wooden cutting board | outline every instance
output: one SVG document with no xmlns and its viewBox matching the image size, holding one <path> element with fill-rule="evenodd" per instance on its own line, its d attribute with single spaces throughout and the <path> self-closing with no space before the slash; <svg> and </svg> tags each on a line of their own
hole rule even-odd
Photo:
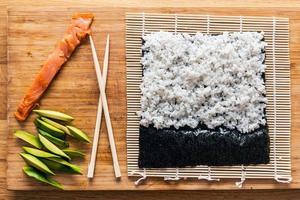
<svg viewBox="0 0 300 200">
<path fill-rule="evenodd" d="M 210 182 L 194 180 L 181 181 L 177 183 L 171 182 L 165 182 L 161 179 L 148 179 L 144 184 L 137 186 L 133 185 L 136 178 L 128 178 L 126 167 L 126 98 L 125 91 L 126 87 L 125 60 L 125 12 L 189 13 L 225 15 L 276 16 L 290 17 L 290 39 L 292 79 L 292 167 L 293 182 L 289 184 L 279 184 L 271 180 L 247 180 L 243 188 L 252 189 L 300 188 L 300 135 L 296 133 L 300 132 L 300 84 L 300 17 L 298 13 L 300 9 L 277 9 L 273 10 L 240 8 L 229 9 L 223 8 L 149 8 L 145 9 L 131 8 L 76 8 L 61 9 L 51 8 L 27 8 L 26 10 L 19 8 L 11 8 L 8 13 L 8 114 L 9 128 L 8 132 L 7 175 L 7 187 L 11 190 L 35 190 L 39 189 L 48 190 L 53 188 L 35 182 L 23 174 L 21 169 L 24 163 L 18 154 L 21 150 L 22 143 L 13 136 L 14 130 L 21 129 L 36 132 L 33 124 L 34 114 L 24 123 L 18 123 L 14 118 L 13 114 L 24 93 L 31 84 L 36 74 L 58 40 L 62 38 L 64 32 L 71 19 L 72 13 L 80 11 L 89 11 L 95 13 L 95 20 L 92 27 L 99 58 L 103 61 L 106 34 L 109 33 L 111 37 L 109 70 L 106 91 L 122 174 L 121 180 L 116 181 L 114 177 L 110 151 L 104 120 L 102 118 L 102 125 L 95 177 L 92 181 L 88 181 L 86 175 L 91 145 L 81 144 L 72 141 L 70 145 L 84 150 L 87 154 L 86 159 L 75 162 L 83 168 L 84 176 L 75 175 L 73 176 L 61 174 L 55 178 L 63 184 L 67 190 L 167 190 L 180 189 L 188 190 L 205 189 L 237 189 L 234 183 L 239 180 L 223 180 L 219 182 Z M 97 103 L 99 93 L 89 44 L 86 40 L 76 51 L 70 60 L 64 66 L 47 91 L 40 103 L 41 109 L 50 109 L 63 111 L 75 117 L 74 124 L 85 131 L 92 138 L 95 123 Z"/>
</svg>

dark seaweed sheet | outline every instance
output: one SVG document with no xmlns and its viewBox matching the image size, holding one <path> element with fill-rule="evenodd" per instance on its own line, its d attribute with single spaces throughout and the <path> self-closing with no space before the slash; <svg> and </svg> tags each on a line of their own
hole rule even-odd
<svg viewBox="0 0 300 200">
<path fill-rule="evenodd" d="M 266 164 L 270 162 L 269 153 L 270 152 L 269 145 L 270 141 L 268 133 L 268 125 L 262 125 L 257 129 L 248 133 L 242 133 L 237 130 L 231 130 L 224 127 L 219 127 L 214 129 L 210 129 L 200 123 L 197 128 L 191 128 L 187 126 L 177 129 L 173 127 L 170 128 L 158 129 L 152 126 L 146 127 L 140 125 L 139 136 L 139 155 L 138 166 L 141 168 L 158 168 L 179 167 L 194 166 L 198 165 L 221 166 L 260 164 Z M 263 73 L 262 77 L 265 83 L 265 73 Z M 264 116 L 266 116 L 266 111 L 264 108 Z M 144 55 L 145 51 L 142 51 L 142 56 Z M 142 45 L 145 42 L 142 38 Z M 264 49 L 261 53 L 265 53 Z"/>
<path fill-rule="evenodd" d="M 262 126 L 250 133 L 242 133 L 236 130 L 232 130 L 222 127 L 223 131 L 221 132 L 219 128 L 215 129 L 208 129 L 205 125 L 200 125 L 196 128 L 191 128 L 187 126 L 179 129 L 171 128 L 157 129 L 152 126 L 148 127 L 140 126 L 139 147 L 139 168 L 155 168 L 176 167 L 180 167 L 200 165 L 220 166 L 223 165 L 238 165 L 242 164 L 246 165 L 253 164 L 264 164 L 269 162 L 269 139 L 267 126 Z"/>
</svg>

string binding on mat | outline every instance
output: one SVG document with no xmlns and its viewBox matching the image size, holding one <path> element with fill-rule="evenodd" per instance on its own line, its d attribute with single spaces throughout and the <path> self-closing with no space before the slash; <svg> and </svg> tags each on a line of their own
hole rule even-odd
<svg viewBox="0 0 300 200">
<path fill-rule="evenodd" d="M 220 179 L 218 178 L 212 178 L 211 175 L 211 167 L 208 167 L 208 172 L 207 176 L 198 175 L 200 176 L 198 176 L 198 180 L 204 180 L 202 179 L 209 181 L 220 181 Z"/>
<path fill-rule="evenodd" d="M 145 34 L 145 14 L 143 11 L 142 16 L 142 36 L 140 37 L 144 38 Z M 142 48 L 140 51 L 140 52 L 142 56 Z"/>
<path fill-rule="evenodd" d="M 288 177 L 288 178 L 278 175 L 275 177 L 275 180 L 280 183 L 291 183 L 292 179 L 292 177 Z"/>
<path fill-rule="evenodd" d="M 274 108 L 273 106 L 274 112 L 274 125 L 273 142 L 274 160 L 274 178 L 277 182 L 282 183 L 290 183 L 292 180 L 292 178 L 290 177 L 286 179 L 285 177 L 278 175 L 277 168 L 277 157 L 276 144 L 277 122 L 277 117 L 276 93 L 276 76 L 275 72 L 276 62 L 275 54 L 276 30 L 276 19 L 274 16 L 273 19 L 272 44 L 272 48 L 273 74 L 273 96 Z"/>
<path fill-rule="evenodd" d="M 210 17 L 211 16 L 207 15 L 207 34 L 209 34 L 210 28 Z"/>
<path fill-rule="evenodd" d="M 236 182 L 235 184 L 238 188 L 242 188 L 243 186 L 244 181 L 245 183 L 246 177 L 246 173 L 244 165 L 241 165 L 241 176 L 240 181 Z M 240 33 L 244 32 L 243 31 L 243 16 L 240 16 Z"/>
<path fill-rule="evenodd" d="M 142 16 L 142 37 L 144 37 L 145 31 L 145 14 L 143 11 Z"/>
<path fill-rule="evenodd" d="M 239 181 L 235 183 L 238 188 L 242 188 L 244 181 L 245 183 L 246 177 L 246 173 L 244 165 L 241 165 L 241 177 L 240 181 Z"/>
<path fill-rule="evenodd" d="M 142 176 L 142 177 L 138 179 L 138 180 L 133 183 L 136 185 L 138 185 L 142 182 L 140 181 L 146 180 L 147 176 L 146 174 L 146 170 L 147 169 L 143 168 L 143 172 L 139 172 L 135 171 L 130 172 L 130 174 L 131 176 L 136 174 Z"/>
<path fill-rule="evenodd" d="M 240 16 L 240 33 L 242 33 L 243 29 L 243 16 Z"/>
<path fill-rule="evenodd" d="M 273 139 L 273 143 L 274 161 L 274 177 L 275 181 L 278 177 L 277 170 L 277 158 L 276 145 L 276 141 L 277 123 L 277 119 L 276 100 L 276 77 L 275 72 L 276 72 L 275 68 L 276 64 L 275 51 L 275 44 L 276 26 L 276 19 L 277 18 L 273 17 L 273 22 L 272 41 L 272 56 L 273 80 L 273 100 L 274 118 L 274 126 Z"/>
<path fill-rule="evenodd" d="M 174 31 L 176 35 L 177 33 L 177 25 L 178 23 L 177 14 L 175 14 L 175 20 Z"/>
<path fill-rule="evenodd" d="M 180 169 L 176 168 L 176 172 L 175 177 L 167 176 L 164 177 L 164 181 L 176 181 L 180 180 L 179 175 L 179 170 Z M 177 34 L 177 14 L 175 14 L 174 17 L 174 33 Z"/>
<path fill-rule="evenodd" d="M 175 177 L 166 176 L 164 177 L 164 181 L 176 181 L 180 180 L 179 174 L 179 170 L 180 169 L 176 168 L 176 172 Z"/>
</svg>

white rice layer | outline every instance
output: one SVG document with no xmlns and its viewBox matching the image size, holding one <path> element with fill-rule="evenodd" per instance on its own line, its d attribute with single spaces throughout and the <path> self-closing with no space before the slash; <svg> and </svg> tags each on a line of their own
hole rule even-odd
<svg viewBox="0 0 300 200">
<path fill-rule="evenodd" d="M 173 127 L 178 128 L 186 125 L 195 128 L 199 123 L 203 123 L 209 128 L 215 128 L 219 126 L 224 126 L 230 129 L 236 129 L 244 133 L 250 132 L 256 129 L 261 125 L 265 125 L 266 123 L 264 112 L 267 100 L 265 96 L 265 86 L 262 76 L 265 70 L 264 59 L 264 51 L 266 43 L 262 41 L 263 37 L 263 33 L 252 32 L 234 33 L 229 33 L 225 32 L 221 35 L 214 36 L 198 33 L 194 36 L 186 34 L 176 34 L 165 32 L 157 32 L 144 36 L 145 43 L 142 47 L 144 54 L 141 61 L 144 68 L 142 84 L 140 86 L 142 94 L 141 101 L 140 124 L 147 127 L 152 123 L 157 129 Z"/>
</svg>

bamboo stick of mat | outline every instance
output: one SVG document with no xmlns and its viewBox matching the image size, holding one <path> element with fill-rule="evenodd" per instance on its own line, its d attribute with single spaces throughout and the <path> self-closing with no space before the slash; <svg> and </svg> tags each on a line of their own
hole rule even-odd
<svg viewBox="0 0 300 200">
<path fill-rule="evenodd" d="M 121 174 L 119 165 L 118 160 L 115 143 L 114 138 L 113 131 L 110 118 L 106 96 L 105 92 L 105 88 L 104 83 L 102 79 L 102 76 L 99 62 L 98 60 L 96 51 L 92 37 L 91 38 L 91 35 L 89 36 L 91 48 L 92 50 L 93 60 L 97 76 L 98 85 L 100 90 L 100 95 L 103 107 L 108 134 L 109 142 L 112 155 L 113 164 L 115 175 L 116 179 L 117 178 L 121 177 Z"/>
<path fill-rule="evenodd" d="M 102 109 L 103 109 L 102 105 L 101 96 L 99 95 L 98 105 L 96 121 L 95 129 L 94 134 L 93 143 L 90 160 L 90 164 L 89 162 L 87 177 L 89 178 L 93 178 L 94 176 L 94 172 L 95 168 L 97 151 L 99 139 L 101 125 L 102 113 Z M 109 35 L 108 33 L 107 38 L 105 52 L 103 64 L 103 73 L 102 78 L 104 85 L 104 87 L 106 87 L 107 75 L 108 68 L 109 54 Z"/>
</svg>

